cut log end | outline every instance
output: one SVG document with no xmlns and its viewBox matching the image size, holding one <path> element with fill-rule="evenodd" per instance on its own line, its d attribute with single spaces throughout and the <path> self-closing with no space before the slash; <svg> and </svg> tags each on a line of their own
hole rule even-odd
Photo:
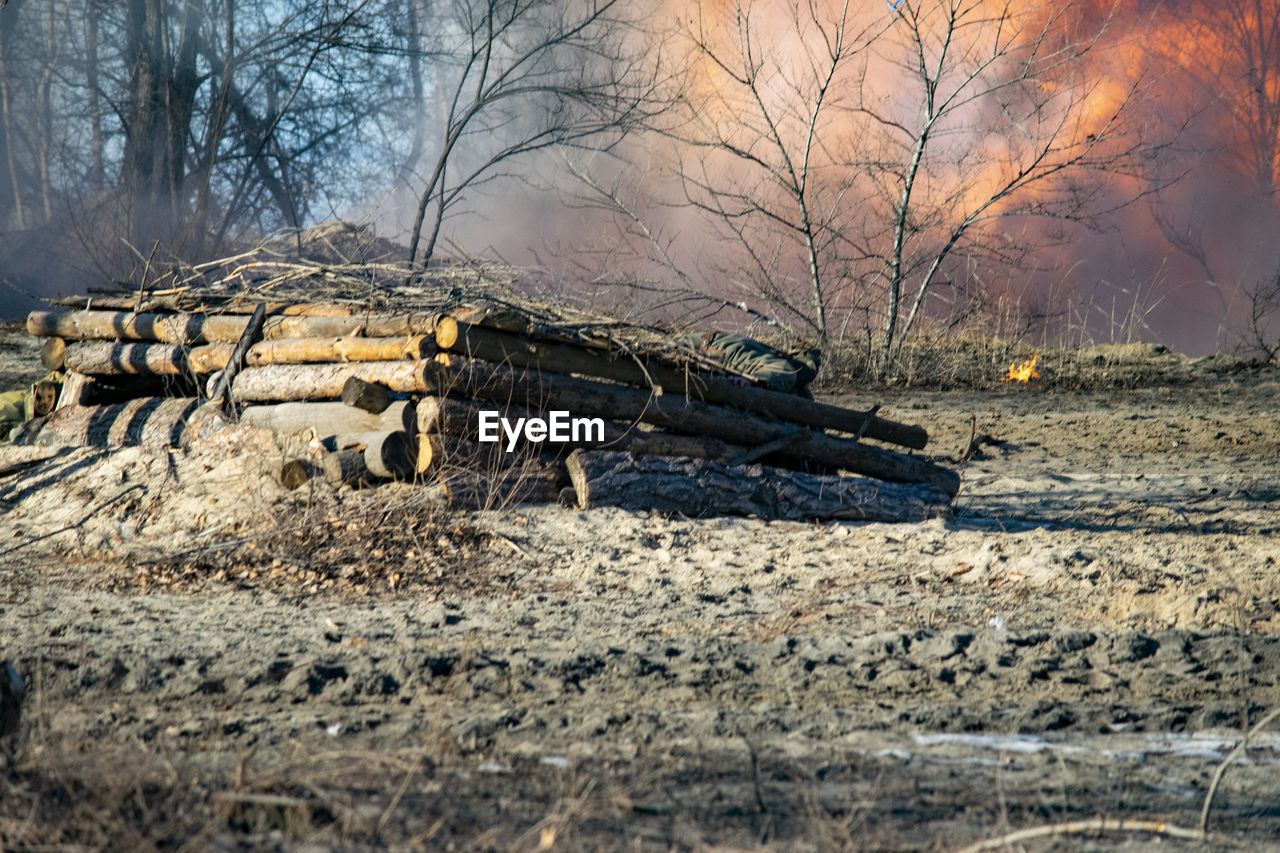
<svg viewBox="0 0 1280 853">
<path fill-rule="evenodd" d="M 66 362 L 66 352 L 67 346 L 64 339 L 57 337 L 48 338 L 42 345 L 40 353 L 41 362 L 45 369 L 51 371 L 59 371 L 64 369 Z"/>
<path fill-rule="evenodd" d="M 457 321 L 450 317 L 445 316 L 437 320 L 435 330 L 435 341 L 438 348 L 442 350 L 449 350 L 457 343 L 459 336 L 459 326 Z"/>
<path fill-rule="evenodd" d="M 312 466 L 300 459 L 290 459 L 283 463 L 280 474 L 281 482 L 285 488 L 292 491 L 308 482 L 312 475 Z"/>
</svg>

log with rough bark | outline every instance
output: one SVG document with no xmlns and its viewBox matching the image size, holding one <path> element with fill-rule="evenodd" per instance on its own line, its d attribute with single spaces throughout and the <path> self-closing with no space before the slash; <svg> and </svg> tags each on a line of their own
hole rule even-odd
<svg viewBox="0 0 1280 853">
<path fill-rule="evenodd" d="M 627 451 L 639 455 L 681 456 L 727 461 L 750 451 L 744 447 L 714 438 L 648 431 L 638 425 L 603 419 L 598 441 L 596 435 L 553 445 L 536 445 L 543 450 L 557 450 L 564 454 L 578 447 Z M 417 407 L 419 432 L 423 434 L 439 433 L 479 444 L 480 412 L 494 410 L 514 423 L 519 418 L 548 418 L 549 413 L 515 405 L 502 406 L 467 399 L 430 396 L 420 400 Z M 501 435 L 498 442 L 479 446 L 497 446 L 505 450 L 508 443 L 506 435 Z M 530 450 L 530 444 L 521 437 L 515 446 L 520 450 Z"/>
<path fill-rule="evenodd" d="M 346 380 L 341 391 L 341 400 L 346 405 L 376 414 L 387 408 L 391 401 L 390 390 L 384 385 L 367 382 L 355 376 L 351 376 Z"/>
<path fill-rule="evenodd" d="M 416 416 L 413 405 L 407 401 L 395 401 L 381 413 L 374 414 L 336 402 L 293 402 L 270 405 L 256 405 L 245 407 L 240 414 L 240 423 L 265 428 L 280 433 L 293 433 L 306 429 L 314 429 L 317 436 L 322 439 L 341 434 L 389 431 L 416 432 Z"/>
<path fill-rule="evenodd" d="M 348 378 L 355 376 L 367 382 L 381 384 L 396 392 L 419 393 L 427 390 L 423 369 L 424 361 L 389 361 L 340 364 L 295 365 L 267 365 L 245 369 L 237 376 L 232 388 L 233 399 L 239 403 L 338 399 Z"/>
<path fill-rule="evenodd" d="M 570 373 L 603 378 L 647 388 L 658 386 L 667 394 L 683 395 L 697 400 L 764 415 L 815 428 L 838 430 L 916 449 L 925 448 L 928 438 L 925 429 L 882 419 L 870 411 L 850 410 L 759 387 L 743 386 L 725 377 L 703 374 L 641 358 L 569 344 L 539 341 L 479 326 L 442 320 L 437 326 L 437 345 L 442 349 L 496 363 L 557 373 Z"/>
<path fill-rule="evenodd" d="M 139 343 L 135 344 L 100 341 L 75 342 L 66 347 L 66 362 L 68 369 L 90 376 L 133 375 L 181 375 L 188 372 L 188 354 L 185 348 L 172 345 Z M 228 344 L 226 356 L 221 360 L 225 364 L 231 348 Z"/>
<path fill-rule="evenodd" d="M 250 318 L 242 314 L 137 314 L 115 311 L 80 311 L 76 312 L 32 312 L 27 319 L 28 334 L 40 337 L 58 337 L 77 340 L 116 339 L 190 345 L 215 342 L 234 343 L 240 339 Z M 438 315 L 419 313 L 365 314 L 353 316 L 304 316 L 276 315 L 266 318 L 262 336 L 265 341 L 286 338 L 329 338 L 359 336 L 374 338 L 432 335 Z"/>
<path fill-rule="evenodd" d="M 540 455 L 531 453 L 527 448 L 518 453 L 508 453 L 495 443 L 482 443 L 458 436 L 438 433 L 432 434 L 419 434 L 418 473 L 433 472 L 456 468 L 465 468 L 473 471 L 492 473 L 519 466 Z"/>
<path fill-rule="evenodd" d="M 424 376 L 439 394 L 460 393 L 466 396 L 547 410 L 556 409 L 571 412 L 575 417 L 590 415 L 641 421 L 678 432 L 707 436 L 755 447 L 776 441 L 797 427 L 788 424 L 670 394 L 656 395 L 626 386 L 604 384 L 557 374 L 543 374 L 455 358 L 450 364 L 424 362 Z M 803 433 L 776 451 L 781 457 L 842 469 L 888 481 L 935 484 L 952 497 L 959 491 L 960 479 L 956 473 L 927 461 L 806 429 Z"/>
<path fill-rule="evenodd" d="M 70 406 L 54 410 L 31 440 L 38 446 L 55 446 L 64 445 L 110 447 L 139 446 L 159 449 L 179 446 L 185 432 L 188 419 L 197 407 L 197 401 L 190 398 L 172 398 L 146 397 L 118 404 L 91 406 Z"/>
<path fill-rule="evenodd" d="M 357 449 L 323 454 L 320 464 L 324 479 L 332 486 L 348 485 L 356 488 L 370 484 L 376 479 L 370 472 L 365 460 L 365 454 Z"/>
<path fill-rule="evenodd" d="M 814 475 L 757 465 L 730 466 L 710 461 L 662 457 L 640 457 L 618 452 L 576 450 L 566 461 L 580 507 L 616 506 L 639 511 L 677 512 L 694 517 L 731 514 L 795 521 L 838 520 L 917 522 L 946 513 L 949 496 L 933 485 L 889 483 L 867 478 Z"/>
<path fill-rule="evenodd" d="M 473 470 L 461 467 L 451 467 L 437 477 L 434 483 L 428 486 L 437 497 L 458 508 L 490 510 L 527 502 L 542 503 L 555 501 L 562 487 L 562 466 L 542 463 L 532 460 L 522 465 L 506 468 L 494 472 Z"/>
<path fill-rule="evenodd" d="M 189 349 L 180 345 L 149 342 L 123 343 L 112 341 L 81 341 L 67 345 L 65 359 L 70 369 L 90 375 L 136 375 L 140 374 L 181 375 L 187 373 L 206 374 L 224 369 L 234 349 L 234 344 L 218 343 L 201 345 Z M 246 365 L 329 363 L 408 360 L 428 357 L 436 351 L 434 343 L 423 336 L 403 336 L 387 338 L 341 337 L 337 338 L 298 338 L 260 341 L 251 347 L 246 356 Z"/>
</svg>

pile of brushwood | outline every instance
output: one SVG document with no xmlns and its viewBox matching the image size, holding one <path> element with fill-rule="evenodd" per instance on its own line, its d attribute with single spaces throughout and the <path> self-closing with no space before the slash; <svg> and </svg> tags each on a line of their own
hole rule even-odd
<svg viewBox="0 0 1280 853">
<path fill-rule="evenodd" d="M 229 289 L 186 284 L 60 300 L 55 310 L 31 313 L 27 332 L 44 339 L 45 363 L 66 371 L 57 407 L 17 428 L 11 439 L 18 444 L 124 446 L 278 453 L 278 478 L 290 489 L 311 481 L 357 486 L 389 479 L 419 482 L 462 504 L 537 500 L 703 515 L 743 514 L 775 519 L 918 520 L 944 513 L 959 487 L 958 474 L 888 445 L 921 450 L 928 440 L 924 429 L 766 388 L 664 330 L 550 308 L 506 291 L 413 281 L 391 265 L 351 266 L 280 262 Z M 316 281 L 345 282 L 371 271 L 395 280 L 380 289 L 323 290 Z"/>
</svg>

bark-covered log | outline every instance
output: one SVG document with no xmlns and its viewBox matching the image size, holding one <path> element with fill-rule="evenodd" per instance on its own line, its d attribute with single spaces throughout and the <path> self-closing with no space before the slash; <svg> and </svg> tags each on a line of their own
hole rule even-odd
<svg viewBox="0 0 1280 853">
<path fill-rule="evenodd" d="M 927 432 L 922 428 L 886 420 L 869 411 L 854 411 L 759 387 L 743 386 L 723 377 L 708 375 L 622 354 L 568 344 L 540 341 L 464 323 L 442 323 L 437 326 L 437 346 L 490 362 L 557 373 L 572 373 L 609 379 L 646 388 L 657 386 L 666 394 L 687 396 L 693 399 L 768 416 L 814 428 L 838 430 L 920 450 L 927 445 Z"/>
<path fill-rule="evenodd" d="M 40 337 L 54 336 L 78 340 L 115 339 L 190 345 L 213 342 L 236 343 L 246 328 L 250 317 L 240 314 L 156 314 L 103 311 L 80 311 L 76 312 L 32 312 L 27 319 L 28 334 Z M 287 338 L 329 338 L 359 336 L 374 338 L 433 335 L 438 314 L 402 313 L 398 314 L 363 314 L 355 316 L 290 316 L 277 314 L 266 319 L 262 336 L 264 340 Z"/>
<path fill-rule="evenodd" d="M 197 401 L 190 398 L 171 398 L 150 397 L 136 399 L 120 404 L 92 406 L 70 406 L 54 410 L 34 437 L 34 443 L 40 446 L 70 445 L 108 447 L 139 446 L 154 448 L 177 447 L 181 442 L 189 417 L 196 409 Z"/>
<path fill-rule="evenodd" d="M 665 429 L 696 435 L 709 436 L 753 447 L 771 443 L 796 427 L 788 424 L 670 394 L 656 395 L 623 385 L 611 385 L 554 374 L 542 374 L 457 358 L 450 365 L 427 361 L 424 372 L 439 394 L 458 393 L 506 404 L 517 404 L 545 410 L 565 410 L 576 416 L 593 415 L 646 422 Z M 804 434 L 777 452 L 787 459 L 812 462 L 888 481 L 935 484 L 952 497 L 959 491 L 960 475 L 926 461 L 807 429 Z"/>
<path fill-rule="evenodd" d="M 370 472 L 365 460 L 365 454 L 358 450 L 350 450 L 327 453 L 322 457 L 321 464 L 325 480 L 332 486 L 348 485 L 357 488 L 371 483 L 376 479 Z"/>
<path fill-rule="evenodd" d="M 341 400 L 345 405 L 372 413 L 378 413 L 387 408 L 391 401 L 390 391 L 386 386 L 365 381 L 355 376 L 351 376 L 346 380 L 341 391 Z"/>
<path fill-rule="evenodd" d="M 75 342 L 68 346 L 66 352 L 66 362 L 68 369 L 87 375 L 98 376 L 125 375 L 182 375 L 188 371 L 187 350 L 180 346 L 142 343 L 134 344 L 99 341 Z M 228 344 L 226 356 L 221 360 L 224 365 L 232 350 Z"/>
<path fill-rule="evenodd" d="M 416 432 L 416 417 L 413 405 L 407 401 L 394 401 L 382 413 L 374 414 L 336 402 L 294 402 L 271 405 L 257 405 L 245 407 L 240 414 L 240 423 L 272 430 L 279 433 L 292 433 L 311 428 L 322 439 L 341 434 L 391 431 Z"/>
<path fill-rule="evenodd" d="M 355 376 L 367 382 L 382 384 L 396 392 L 422 392 L 427 390 L 423 372 L 423 362 L 415 361 L 308 365 L 267 365 L 245 369 L 237 376 L 232 388 L 233 399 L 239 403 L 338 399 L 348 378 Z"/>
<path fill-rule="evenodd" d="M 437 476 L 430 488 L 442 499 L 457 508 L 474 509 L 497 509 L 526 502 L 545 503 L 555 501 L 563 485 L 563 466 L 547 464 L 538 460 L 530 460 L 518 466 L 505 467 L 497 471 L 479 471 L 462 467 L 449 467 Z"/>
<path fill-rule="evenodd" d="M 496 472 L 520 465 L 541 454 L 532 453 L 527 449 L 509 454 L 499 445 L 492 443 L 482 443 L 457 436 L 437 433 L 431 434 L 419 433 L 418 471 L 435 473 L 454 468 L 464 468 L 478 472 Z"/>
<path fill-rule="evenodd" d="M 140 374 L 179 375 L 187 373 L 206 374 L 224 369 L 234 349 L 234 344 L 218 343 L 201 345 L 189 349 L 181 345 L 150 342 L 120 343 L 113 341 L 82 341 L 67 346 L 65 360 L 70 368 L 89 375 L 136 375 Z M 421 335 L 386 338 L 299 338 L 259 341 L 250 348 L 246 357 L 246 365 L 330 363 L 407 360 L 427 357 L 436 351 L 434 343 Z"/>
<path fill-rule="evenodd" d="M 580 507 L 616 506 L 643 511 L 678 512 L 689 516 L 754 515 L 762 518 L 801 521 L 840 519 L 866 521 L 916 522 L 945 513 L 949 500 L 945 493 L 933 485 L 889 483 L 867 478 L 814 475 L 757 465 L 730 466 L 710 461 L 664 457 L 637 457 L 625 453 L 577 450 L 566 461 Z"/>
</svg>

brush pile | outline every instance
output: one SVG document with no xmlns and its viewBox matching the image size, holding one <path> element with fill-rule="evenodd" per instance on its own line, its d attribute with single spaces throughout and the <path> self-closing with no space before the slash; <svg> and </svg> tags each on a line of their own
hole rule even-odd
<svg viewBox="0 0 1280 853">
<path fill-rule="evenodd" d="M 763 387 L 663 330 L 550 307 L 526 298 L 494 267 L 436 269 L 415 273 L 391 262 L 334 263 L 272 260 L 256 255 L 186 272 L 145 291 L 78 297 L 27 317 L 28 333 L 45 339 L 46 363 L 66 370 L 56 410 L 15 430 L 15 444 L 178 447 L 279 454 L 279 479 L 291 489 L 313 480 L 355 486 L 387 479 L 416 480 L 463 504 L 559 499 L 583 508 L 606 505 L 699 515 L 732 513 L 782 519 L 918 520 L 944 512 L 960 486 L 956 473 L 882 444 L 920 450 L 928 440 L 925 430 Z"/>
</svg>

